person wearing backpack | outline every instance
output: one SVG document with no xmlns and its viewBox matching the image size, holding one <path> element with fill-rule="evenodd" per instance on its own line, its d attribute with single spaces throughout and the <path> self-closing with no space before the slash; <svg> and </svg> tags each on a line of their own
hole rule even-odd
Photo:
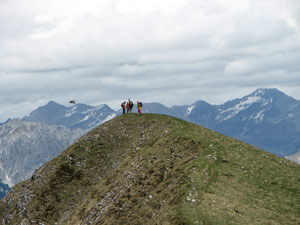
<svg viewBox="0 0 300 225">
<path fill-rule="evenodd" d="M 137 103 L 138 113 L 141 114 L 141 109 L 143 106 L 142 102 L 137 101 Z"/>
<path fill-rule="evenodd" d="M 126 102 L 124 101 L 121 105 L 122 111 L 123 109 L 123 114 L 125 114 Z"/>
<path fill-rule="evenodd" d="M 129 109 L 130 113 L 132 113 L 132 110 L 134 105 L 132 101 L 129 101 L 129 107 L 130 111 Z"/>
</svg>

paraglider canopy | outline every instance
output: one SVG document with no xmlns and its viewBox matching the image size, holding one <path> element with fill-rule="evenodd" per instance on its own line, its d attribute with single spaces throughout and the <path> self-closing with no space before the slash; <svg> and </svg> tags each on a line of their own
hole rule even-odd
<svg viewBox="0 0 300 225">
<path fill-rule="evenodd" d="M 69 103 L 74 104 L 76 104 L 76 100 L 70 100 Z"/>
</svg>

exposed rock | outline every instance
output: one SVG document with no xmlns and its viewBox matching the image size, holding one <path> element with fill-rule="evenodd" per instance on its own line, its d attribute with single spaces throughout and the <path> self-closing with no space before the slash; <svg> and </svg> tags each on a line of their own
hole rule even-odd
<svg viewBox="0 0 300 225">
<path fill-rule="evenodd" d="M 65 149 L 84 133 L 81 129 L 72 130 L 68 129 L 63 126 L 51 126 L 38 122 L 26 122 L 20 119 L 14 119 L 0 126 L 0 180 L 11 186 L 30 177 L 34 171 L 34 170 L 55 157 Z M 32 179 L 36 179 L 35 175 Z"/>
</svg>

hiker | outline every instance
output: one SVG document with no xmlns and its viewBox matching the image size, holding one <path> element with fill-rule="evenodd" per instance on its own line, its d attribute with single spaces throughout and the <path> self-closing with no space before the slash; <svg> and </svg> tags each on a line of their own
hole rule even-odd
<svg viewBox="0 0 300 225">
<path fill-rule="evenodd" d="M 129 107 L 130 111 L 129 109 L 130 113 L 131 113 L 134 105 L 132 101 L 129 101 Z"/>
<path fill-rule="evenodd" d="M 126 102 L 124 101 L 121 105 L 123 112 L 123 114 L 125 114 Z"/>
<path fill-rule="evenodd" d="M 128 114 L 130 110 L 130 106 L 128 101 L 126 105 L 127 112 Z"/>
<path fill-rule="evenodd" d="M 141 114 L 141 109 L 143 106 L 142 102 L 137 101 L 137 103 L 138 113 Z"/>
</svg>

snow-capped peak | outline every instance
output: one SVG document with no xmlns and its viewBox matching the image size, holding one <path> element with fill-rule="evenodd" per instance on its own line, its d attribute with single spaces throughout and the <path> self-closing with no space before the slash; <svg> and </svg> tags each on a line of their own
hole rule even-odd
<svg viewBox="0 0 300 225">
<path fill-rule="evenodd" d="M 256 90 L 252 93 L 252 95 L 257 96 L 262 96 L 266 93 L 264 92 L 268 89 L 262 88 L 260 88 Z"/>
<path fill-rule="evenodd" d="M 277 89 L 275 88 L 260 88 L 256 90 L 251 94 L 249 95 L 252 96 L 259 96 L 265 99 L 268 99 L 280 96 L 282 96 L 286 95 Z"/>
<path fill-rule="evenodd" d="M 264 100 L 259 96 L 249 96 L 245 99 L 241 99 L 241 100 L 239 103 L 232 107 L 219 112 L 219 116 L 216 118 L 219 120 L 223 120 L 221 121 L 227 120 L 235 116 L 242 111 L 250 107 L 254 103 L 263 101 L 264 103 L 262 104 L 265 104 Z"/>
</svg>

